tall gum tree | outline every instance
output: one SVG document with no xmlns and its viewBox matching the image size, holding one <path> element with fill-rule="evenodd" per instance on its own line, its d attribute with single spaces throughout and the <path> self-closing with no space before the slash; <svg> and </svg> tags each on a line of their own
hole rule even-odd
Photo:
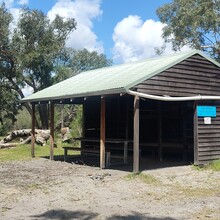
<svg viewBox="0 0 220 220">
<path fill-rule="evenodd" d="M 174 0 L 170 3 L 166 4 L 161 7 L 157 9 L 157 14 L 161 22 L 165 23 L 166 25 L 163 30 L 163 37 L 165 40 L 165 42 L 171 42 L 174 50 L 178 50 L 182 47 L 186 45 L 192 48 L 202 50 L 208 53 L 215 59 L 220 63 L 220 0 Z"/>
<path fill-rule="evenodd" d="M 19 94 L 20 98 L 24 98 L 23 88 L 27 86 L 31 87 L 35 93 L 36 92 L 53 84 L 53 76 L 54 70 L 59 63 L 57 61 L 60 57 L 60 53 L 65 46 L 65 43 L 69 35 L 76 27 L 75 19 L 64 19 L 57 15 L 53 21 L 50 21 L 48 17 L 42 12 L 37 10 L 23 9 L 21 11 L 17 26 L 11 33 L 10 30 L 10 25 L 13 20 L 11 14 L 6 10 L 4 3 L 0 8 L 0 69 L 1 79 L 0 86 L 16 91 Z M 39 105 L 39 113 L 42 128 L 48 128 L 48 124 L 47 105 Z M 26 103 L 25 106 L 29 112 L 31 111 L 30 106 Z"/>
</svg>

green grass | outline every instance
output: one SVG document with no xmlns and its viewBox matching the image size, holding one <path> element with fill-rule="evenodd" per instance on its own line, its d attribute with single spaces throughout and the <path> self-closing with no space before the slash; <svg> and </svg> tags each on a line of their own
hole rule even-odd
<svg viewBox="0 0 220 220">
<path fill-rule="evenodd" d="M 217 160 L 213 161 L 210 165 L 212 170 L 216 171 L 220 171 L 220 160 Z"/>
<path fill-rule="evenodd" d="M 153 176 L 148 174 L 138 173 L 130 173 L 132 174 L 128 174 L 125 178 L 127 180 L 135 180 L 137 179 L 142 181 L 148 184 L 157 184 L 161 182 L 157 179 L 157 178 Z"/>
<path fill-rule="evenodd" d="M 31 152 L 30 145 L 19 145 L 19 146 L 12 148 L 0 149 L 0 161 L 4 161 L 19 160 L 26 160 L 31 159 Z M 49 157 L 50 153 L 50 149 L 49 145 L 45 145 L 47 146 L 35 146 L 35 157 Z M 58 148 L 54 148 L 54 155 L 63 155 L 63 148 L 61 147 L 56 147 Z"/>
<path fill-rule="evenodd" d="M 206 165 L 193 165 L 193 169 L 198 170 L 196 171 L 211 170 L 216 171 L 220 171 L 220 158 L 219 160 L 215 160 L 212 162 Z"/>
</svg>

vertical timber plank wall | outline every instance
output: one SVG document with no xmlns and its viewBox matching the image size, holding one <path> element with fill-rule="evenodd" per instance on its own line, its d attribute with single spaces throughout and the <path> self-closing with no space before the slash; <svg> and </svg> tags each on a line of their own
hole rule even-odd
<svg viewBox="0 0 220 220">
<path fill-rule="evenodd" d="M 195 55 L 181 62 L 151 78 L 141 83 L 134 87 L 139 92 L 156 95 L 182 96 L 192 96 L 200 94 L 201 95 L 220 95 L 220 68 L 204 58 L 198 55 Z"/>
<path fill-rule="evenodd" d="M 198 150 L 197 155 L 198 153 L 197 163 L 200 164 L 204 164 L 216 159 L 220 159 L 220 102 L 213 102 L 215 101 L 207 103 L 203 102 L 201 102 L 197 105 L 216 106 L 216 111 L 217 115 L 216 118 L 211 118 L 211 124 L 204 124 L 204 118 L 202 117 L 198 117 L 197 122 L 198 120 L 198 132 L 197 136 L 198 140 L 197 141 L 198 147 L 197 145 Z"/>
</svg>

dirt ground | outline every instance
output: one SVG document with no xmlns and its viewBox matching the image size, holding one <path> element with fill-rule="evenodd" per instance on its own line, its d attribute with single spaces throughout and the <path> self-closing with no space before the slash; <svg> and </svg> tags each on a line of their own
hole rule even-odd
<svg viewBox="0 0 220 220">
<path fill-rule="evenodd" d="M 80 219 L 84 220 L 97 219 L 135 219 L 139 220 L 144 219 L 160 220 L 205 219 L 215 220 L 220 219 L 220 172 L 208 171 L 199 171 L 192 168 L 192 166 L 174 166 L 163 168 L 153 168 L 149 166 L 143 173 L 146 174 L 145 178 L 133 178 L 129 177 L 125 166 L 122 171 L 114 168 L 102 170 L 97 167 L 93 167 L 58 161 L 52 161 L 44 158 L 27 161 L 18 161 L 0 163 L 0 219 L 5 220 L 18 220 L 33 219 L 40 220 L 47 219 L 64 220 Z"/>
</svg>

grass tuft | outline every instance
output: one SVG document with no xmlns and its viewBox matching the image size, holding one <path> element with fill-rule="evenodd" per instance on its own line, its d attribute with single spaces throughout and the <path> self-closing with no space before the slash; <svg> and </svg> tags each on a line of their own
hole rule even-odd
<svg viewBox="0 0 220 220">
<path fill-rule="evenodd" d="M 135 180 L 137 179 L 142 181 L 148 184 L 158 184 L 160 181 L 155 177 L 149 174 L 144 174 L 140 172 L 141 173 L 133 173 L 129 174 L 124 178 L 127 180 Z"/>
<path fill-rule="evenodd" d="M 192 167 L 194 170 L 201 171 L 207 170 L 220 171 L 220 158 L 219 160 L 215 160 L 212 162 L 208 164 L 204 165 L 193 165 Z"/>
<path fill-rule="evenodd" d="M 210 165 L 212 170 L 216 171 L 220 171 L 220 159 L 218 160 L 213 161 Z"/>
</svg>

